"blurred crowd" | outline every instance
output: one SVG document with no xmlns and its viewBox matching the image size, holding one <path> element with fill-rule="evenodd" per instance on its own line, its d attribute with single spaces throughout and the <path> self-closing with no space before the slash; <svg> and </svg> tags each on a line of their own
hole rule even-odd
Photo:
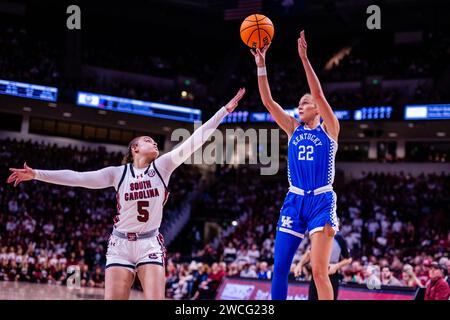
<svg viewBox="0 0 450 320">
<path fill-rule="evenodd" d="M 364 178 L 352 180 L 335 188 L 338 198 L 338 216 L 340 220 L 340 233 L 346 240 L 353 262 L 340 270 L 343 282 L 366 285 L 375 278 L 381 285 L 413 287 L 425 287 L 433 281 L 435 269 L 442 269 L 443 278 L 448 281 L 450 237 L 448 214 L 450 207 L 449 196 L 450 175 L 422 175 L 415 177 L 404 174 L 396 175 L 367 173 Z M 197 210 L 205 212 L 214 212 L 214 217 L 224 217 L 233 223 L 222 226 L 222 233 L 206 241 L 207 245 L 202 245 L 202 236 L 197 234 L 200 227 L 193 226 L 190 242 L 194 244 L 192 251 L 184 254 L 171 252 L 169 259 L 171 281 L 167 283 L 168 292 L 174 294 L 172 298 L 193 298 L 198 291 L 212 297 L 216 285 L 209 285 L 210 266 L 214 266 L 214 274 L 260 279 L 270 279 L 273 268 L 275 225 L 287 188 L 287 182 L 282 180 L 268 181 L 246 168 L 235 169 L 227 167 L 220 171 L 217 182 L 204 193 Z M 291 281 L 312 279 L 310 266 L 303 267 L 300 273 L 294 271 L 308 247 L 308 240 L 304 240 L 295 255 L 290 274 Z M 248 182 L 244 184 L 235 183 L 236 179 Z M 432 267 L 436 262 L 440 268 Z M 200 282 L 198 274 L 202 275 Z"/>
<path fill-rule="evenodd" d="M 424 287 L 432 281 L 433 265 L 437 263 L 447 276 L 450 266 L 448 258 L 450 239 L 448 212 L 450 208 L 450 175 L 421 175 L 414 177 L 407 174 L 367 174 L 362 178 L 334 184 L 338 198 L 338 216 L 340 220 L 340 234 L 344 237 L 354 262 L 340 270 L 343 282 L 365 284 L 375 275 L 383 285 Z M 167 267 L 167 297 L 175 299 L 212 299 L 224 276 L 270 280 L 273 269 L 275 226 L 287 189 L 285 173 L 274 176 L 261 176 L 251 167 L 218 166 L 215 175 L 193 203 L 193 217 L 203 214 L 220 226 L 221 232 L 205 235 L 203 226 L 194 222 L 183 238 L 182 251 L 175 245 L 169 248 Z M 0 280 L 64 284 L 68 276 L 67 266 L 78 266 L 83 286 L 104 286 L 104 255 L 115 211 L 115 193 L 113 189 L 98 190 L 64 187 L 33 181 L 14 187 L 4 184 L 0 184 Z M 90 170 L 121 163 L 121 152 L 108 152 L 103 148 L 95 148 L 71 146 L 65 147 L 35 142 L 3 139 L 0 148 L 0 178 L 5 182 L 9 167 L 19 166 L 26 161 L 29 166 L 39 168 Z M 190 189 L 196 188 L 201 175 L 197 168 L 189 166 L 177 170 L 171 184 L 171 198 L 166 206 L 162 229 L 176 217 L 178 208 Z M 291 281 L 311 279 L 310 267 L 304 266 L 300 273 L 294 270 L 310 244 L 305 239 L 300 246 L 294 258 L 290 275 Z"/>
<path fill-rule="evenodd" d="M 114 47 L 114 49 L 93 44 L 85 47 L 79 54 L 81 66 L 90 66 L 169 79 L 174 83 L 168 87 L 136 80 L 128 80 L 84 72 L 68 75 L 63 49 L 57 44 L 36 35 L 30 35 L 30 31 L 22 24 L 3 24 L 0 33 L 0 77 L 4 79 L 24 81 L 57 86 L 61 91 L 61 97 L 78 90 L 92 91 L 119 96 L 189 106 L 196 106 L 206 110 L 215 110 L 217 106 L 225 102 L 229 97 L 210 93 L 217 87 L 229 88 L 247 87 L 247 98 L 242 103 L 242 108 L 251 111 L 264 111 L 258 92 L 253 57 L 249 54 L 238 59 L 237 67 L 230 67 L 225 76 L 216 74 L 227 58 L 222 54 L 208 55 L 194 47 L 184 48 L 177 55 L 172 52 L 136 52 L 129 48 Z M 330 50 L 317 51 L 321 55 L 310 57 L 322 83 L 328 82 L 360 81 L 363 85 L 358 89 L 332 90 L 325 92 L 332 107 L 341 108 L 388 105 L 398 106 L 408 103 L 428 103 L 447 102 L 450 97 L 445 82 L 447 70 L 442 67 L 450 56 L 450 37 L 444 33 L 425 33 L 421 42 L 417 44 L 394 44 L 392 40 L 378 39 L 378 42 L 389 42 L 380 54 L 375 42 L 369 39 L 356 42 L 349 54 L 331 64 L 329 68 L 324 67 L 332 54 Z M 309 91 L 297 55 L 278 53 L 272 57 L 272 53 L 268 54 L 267 63 L 273 97 L 284 107 L 289 108 L 295 107 L 303 94 Z M 429 84 L 416 84 L 412 90 L 399 87 L 387 87 L 381 84 L 382 80 L 397 79 L 423 79 L 428 78 L 432 80 Z"/>
</svg>

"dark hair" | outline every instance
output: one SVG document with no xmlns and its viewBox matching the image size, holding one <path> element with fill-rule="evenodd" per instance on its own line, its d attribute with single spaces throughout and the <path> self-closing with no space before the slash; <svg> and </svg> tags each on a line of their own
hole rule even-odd
<svg viewBox="0 0 450 320">
<path fill-rule="evenodd" d="M 122 164 L 132 163 L 134 159 L 133 160 L 132 147 L 136 145 L 137 145 L 138 141 L 141 137 L 140 136 L 132 139 L 128 145 L 128 149 L 126 154 L 125 155 L 122 160 Z"/>
</svg>

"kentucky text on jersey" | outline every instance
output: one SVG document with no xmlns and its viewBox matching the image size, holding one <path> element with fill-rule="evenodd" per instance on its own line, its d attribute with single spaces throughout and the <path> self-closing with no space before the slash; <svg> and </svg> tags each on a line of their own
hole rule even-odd
<svg viewBox="0 0 450 320">
<path fill-rule="evenodd" d="M 315 145 L 316 146 L 321 146 L 322 144 L 320 138 L 313 134 L 309 133 L 302 133 L 304 134 L 300 134 L 293 139 L 292 142 L 295 146 L 296 145 L 301 141 L 304 140 L 308 140 L 312 141 Z"/>
<path fill-rule="evenodd" d="M 124 195 L 124 197 L 125 201 L 130 201 L 144 199 L 151 198 L 159 196 L 159 193 L 157 188 L 151 188 L 151 184 L 150 181 L 140 181 L 142 182 L 138 182 L 130 183 L 130 191 L 136 190 L 140 190 L 141 191 L 127 192 Z"/>
</svg>

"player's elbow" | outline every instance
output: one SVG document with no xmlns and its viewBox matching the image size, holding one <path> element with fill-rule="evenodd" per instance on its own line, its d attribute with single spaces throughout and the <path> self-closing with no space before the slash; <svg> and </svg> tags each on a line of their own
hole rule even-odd
<svg viewBox="0 0 450 320">
<path fill-rule="evenodd" d="M 315 102 L 318 103 L 326 101 L 325 95 L 324 94 L 322 90 L 316 90 L 312 92 L 311 93 L 311 94 Z"/>
<path fill-rule="evenodd" d="M 263 105 L 267 108 L 269 107 L 270 103 L 270 99 L 267 97 L 262 96 L 261 99 Z"/>
<path fill-rule="evenodd" d="M 268 98 L 264 99 L 262 99 L 262 102 L 265 108 L 269 110 L 273 109 L 274 101 L 272 99 Z"/>
<path fill-rule="evenodd" d="M 261 100 L 264 106 L 269 107 L 271 103 L 272 105 L 273 99 L 270 92 L 271 91 L 261 90 L 260 93 Z"/>
</svg>

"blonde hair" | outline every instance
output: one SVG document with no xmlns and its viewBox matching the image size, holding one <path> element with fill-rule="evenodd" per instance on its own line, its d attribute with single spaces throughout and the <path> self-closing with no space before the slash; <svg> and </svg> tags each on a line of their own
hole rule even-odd
<svg viewBox="0 0 450 320">
<path fill-rule="evenodd" d="M 138 142 L 141 137 L 142 136 L 140 136 L 132 139 L 128 145 L 128 149 L 126 154 L 125 155 L 122 160 L 122 164 L 134 163 L 133 162 L 134 160 L 132 150 L 133 147 L 138 144 Z"/>
</svg>

